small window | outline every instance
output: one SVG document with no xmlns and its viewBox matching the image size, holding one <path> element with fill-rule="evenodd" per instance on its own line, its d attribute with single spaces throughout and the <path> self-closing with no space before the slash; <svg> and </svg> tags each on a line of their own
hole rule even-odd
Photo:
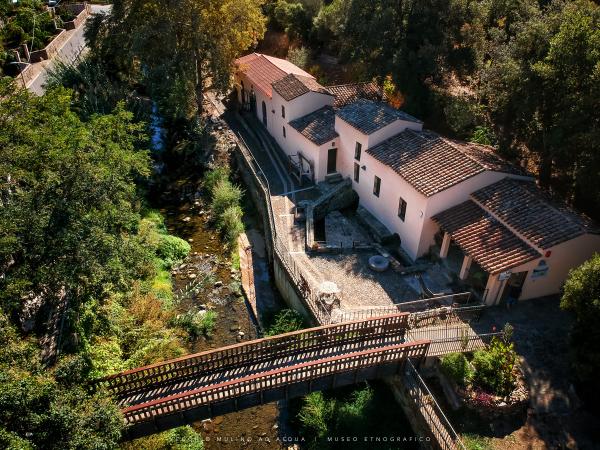
<svg viewBox="0 0 600 450">
<path fill-rule="evenodd" d="M 361 143 L 357 142 L 356 141 L 355 150 L 355 154 L 354 156 L 355 160 L 360 161 L 362 147 Z"/>
<path fill-rule="evenodd" d="M 285 118 L 285 107 L 283 104 L 281 107 L 281 112 L 282 118 Z"/>
<path fill-rule="evenodd" d="M 379 177 L 375 176 L 374 181 L 373 194 L 377 197 L 379 197 L 380 194 L 381 180 Z"/>
<path fill-rule="evenodd" d="M 283 137 L 286 138 L 286 130 L 285 126 L 281 129 L 283 129 Z"/>
<path fill-rule="evenodd" d="M 407 206 L 407 202 L 402 198 L 399 199 L 398 217 L 403 221 L 405 221 L 406 211 Z"/>
<path fill-rule="evenodd" d="M 354 181 L 357 183 L 359 183 L 360 173 L 360 166 L 358 163 L 354 163 Z"/>
</svg>

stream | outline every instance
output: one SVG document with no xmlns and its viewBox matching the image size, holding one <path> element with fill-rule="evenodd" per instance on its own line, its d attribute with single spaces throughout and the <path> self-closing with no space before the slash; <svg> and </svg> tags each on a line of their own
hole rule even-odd
<svg viewBox="0 0 600 450">
<path fill-rule="evenodd" d="M 245 301 L 240 293 L 240 272 L 232 269 L 229 251 L 225 248 L 217 231 L 210 226 L 208 207 L 198 193 L 198 181 L 178 180 L 167 187 L 158 200 L 158 206 L 165 219 L 168 232 L 189 241 L 191 248 L 191 253 L 182 264 L 173 271 L 174 294 L 184 291 L 177 308 L 183 313 L 191 308 L 210 309 L 217 313 L 214 330 L 208 338 L 203 336 L 190 343 L 190 350 L 196 353 L 258 338 L 258 333 Z M 279 426 L 279 407 L 273 403 L 217 417 L 194 424 L 194 428 L 202 434 L 206 449 L 263 449 L 282 448 L 278 440 Z M 247 229 L 252 229 L 252 218 L 248 218 Z"/>
</svg>

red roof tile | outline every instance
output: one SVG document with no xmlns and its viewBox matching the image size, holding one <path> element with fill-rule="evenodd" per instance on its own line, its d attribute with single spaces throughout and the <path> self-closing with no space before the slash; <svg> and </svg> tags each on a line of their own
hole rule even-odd
<svg viewBox="0 0 600 450">
<path fill-rule="evenodd" d="M 450 234 L 457 245 L 486 271 L 493 274 L 502 272 L 543 256 L 476 204 L 474 201 L 469 200 L 436 215 L 432 219 L 437 222 L 442 230 Z"/>
<path fill-rule="evenodd" d="M 471 196 L 474 200 L 508 226 L 526 239 L 534 246 L 544 250 L 587 233 L 599 233 L 598 229 L 590 219 L 568 208 L 564 205 L 553 201 L 547 194 L 530 181 L 523 181 L 510 178 L 505 178 L 497 182 L 474 192 Z"/>
</svg>

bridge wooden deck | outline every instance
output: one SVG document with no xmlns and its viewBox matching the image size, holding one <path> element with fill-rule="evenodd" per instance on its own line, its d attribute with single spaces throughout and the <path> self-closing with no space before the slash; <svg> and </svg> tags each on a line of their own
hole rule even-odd
<svg viewBox="0 0 600 450">
<path fill-rule="evenodd" d="M 429 344 L 427 340 L 413 340 L 407 343 L 408 313 L 402 313 L 382 317 L 308 329 L 230 346 L 131 370 L 99 380 L 99 384 L 105 387 L 117 398 L 128 426 L 127 438 L 136 438 L 191 422 L 264 403 L 303 395 L 316 390 L 333 388 L 362 381 L 391 375 L 399 372 L 408 358 L 419 360 L 427 355 Z"/>
</svg>

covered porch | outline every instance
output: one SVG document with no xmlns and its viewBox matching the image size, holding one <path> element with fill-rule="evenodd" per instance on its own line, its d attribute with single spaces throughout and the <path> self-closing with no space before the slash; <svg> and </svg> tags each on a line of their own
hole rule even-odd
<svg viewBox="0 0 600 450">
<path fill-rule="evenodd" d="M 469 200 L 434 216 L 433 220 L 439 225 L 443 236 L 439 255 L 449 268 L 457 273 L 459 279 L 470 284 L 476 284 L 471 278 L 476 273 L 484 273 L 487 278 L 480 291 L 481 301 L 488 305 L 499 304 L 509 295 L 517 299 L 528 272 L 516 272 L 512 270 L 542 256 L 542 255 L 474 202 Z M 478 274 L 477 279 L 482 277 Z"/>
</svg>

